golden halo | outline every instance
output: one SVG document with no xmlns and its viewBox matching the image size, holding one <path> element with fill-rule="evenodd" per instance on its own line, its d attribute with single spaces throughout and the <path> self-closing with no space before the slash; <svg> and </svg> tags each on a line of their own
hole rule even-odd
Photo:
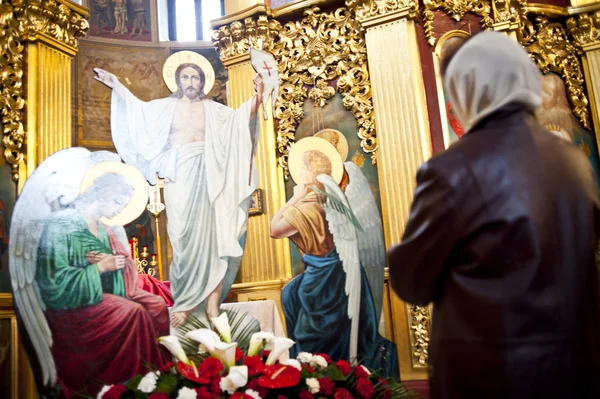
<svg viewBox="0 0 600 399">
<path fill-rule="evenodd" d="M 305 152 L 311 150 L 316 150 L 321 152 L 328 157 L 332 165 L 332 172 L 331 176 L 338 185 L 343 177 L 343 164 L 340 155 L 334 146 L 323 138 L 311 136 L 313 137 L 305 137 L 294 144 L 289 152 L 288 165 L 290 172 L 292 178 L 296 184 L 300 184 L 300 178 L 302 169 L 304 166 L 304 162 L 303 157 Z"/>
<path fill-rule="evenodd" d="M 314 134 L 315 137 L 319 137 L 324 139 L 328 141 L 333 145 L 334 138 L 337 138 L 337 145 L 334 145 L 344 163 L 347 159 L 349 150 L 348 142 L 344 135 L 340 131 L 333 129 L 328 128 L 321 130 Z"/>
<path fill-rule="evenodd" d="M 195 52 L 184 50 L 172 54 L 166 61 L 163 67 L 163 78 L 170 91 L 174 93 L 177 92 L 178 88 L 175 77 L 175 72 L 180 65 L 184 63 L 191 63 L 195 64 L 201 68 L 205 76 L 205 83 L 203 91 L 207 95 L 211 90 L 215 81 L 215 73 L 213 68 L 209 61 L 203 56 Z"/>
<path fill-rule="evenodd" d="M 110 219 L 103 217 L 99 220 L 106 225 L 112 226 L 125 225 L 136 219 L 146 208 L 149 198 L 149 186 L 144 176 L 135 167 L 118 162 L 101 162 L 90 169 L 85 175 L 80 185 L 80 193 L 84 193 L 92 185 L 96 178 L 103 174 L 110 173 L 118 174 L 125 177 L 134 190 L 134 195 L 121 213 Z"/>
</svg>

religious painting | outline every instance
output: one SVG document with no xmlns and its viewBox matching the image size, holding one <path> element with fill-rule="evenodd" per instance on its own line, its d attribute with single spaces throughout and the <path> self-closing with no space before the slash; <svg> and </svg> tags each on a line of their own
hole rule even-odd
<svg viewBox="0 0 600 399">
<path fill-rule="evenodd" d="M 170 52 L 173 54 L 180 51 L 190 51 L 195 52 L 203 56 L 210 62 L 215 74 L 215 80 L 212 89 L 206 95 L 214 101 L 226 105 L 228 104 L 227 91 L 228 73 L 223 64 L 216 50 L 211 47 L 204 47 L 202 48 L 171 48 Z"/>
<path fill-rule="evenodd" d="M 108 149 L 113 148 L 111 136 L 111 121 L 110 117 L 111 91 L 101 83 L 94 79 L 94 68 L 102 68 L 115 74 L 126 88 L 142 100 L 147 101 L 165 96 L 166 90 L 162 77 L 161 70 L 166 58 L 166 49 L 160 49 L 140 48 L 130 49 L 126 47 L 95 44 L 87 42 L 81 42 L 79 52 L 77 56 L 78 83 L 77 98 L 78 105 L 77 116 L 77 145 L 91 148 Z"/>
<path fill-rule="evenodd" d="M 18 351 L 17 328 L 17 321 L 14 313 L 7 311 L 0 311 L 0 398 L 18 398 Z"/>
<path fill-rule="evenodd" d="M 443 86 L 440 68 L 442 61 L 467 39 L 471 36 L 467 32 L 460 30 L 453 30 L 444 34 L 438 41 L 433 55 L 434 59 L 434 67 L 436 75 L 436 83 L 438 94 L 438 99 L 440 110 L 440 115 L 442 122 L 442 128 L 444 140 L 444 144 L 446 148 L 463 137 L 465 133 L 462 126 L 453 110 L 451 101 Z"/>
<path fill-rule="evenodd" d="M 92 152 L 78 146 L 57 152 L 42 162 L 26 182 L 15 206 L 11 229 L 10 254 L 10 271 L 16 308 L 25 329 L 24 334 L 32 351 L 28 355 L 37 359 L 31 363 L 39 366 L 35 373 L 41 377 L 40 393 L 68 397 L 94 397 L 103 385 L 122 382 L 153 367 L 159 367 L 170 360 L 160 349 L 156 338 L 169 334 L 168 301 L 144 288 L 129 250 L 126 234 L 122 226 L 134 220 L 143 212 L 148 201 L 148 185 L 143 175 L 133 167 L 122 163 L 118 155 L 108 151 Z"/>
<path fill-rule="evenodd" d="M 155 242 L 153 229 L 154 219 L 153 215 L 149 211 L 144 211 L 139 217 L 130 223 L 124 225 L 125 231 L 129 240 L 131 240 L 135 237 L 138 241 L 138 245 L 141 249 L 145 247 L 149 254 L 156 254 Z"/>
<path fill-rule="evenodd" d="M 367 158 L 361 148 L 361 139 L 357 136 L 358 124 L 353 114 L 344 107 L 342 96 L 336 93 L 323 108 L 314 107 L 314 101 L 307 99 L 303 108 L 305 116 L 297 128 L 295 136 L 297 140 L 307 137 L 317 135 L 323 137 L 336 146 L 345 162 L 352 162 L 359 166 L 369 183 L 369 188 L 375 199 L 378 209 L 380 209 L 380 195 L 377 169 Z M 304 267 L 300 253 L 295 245 L 291 243 L 292 270 L 294 275 L 302 274 Z M 286 197 L 290 199 L 293 195 L 294 182 L 290 180 L 286 184 Z"/>
<path fill-rule="evenodd" d="M 167 229 L 172 255 L 168 278 L 174 302 L 170 318 L 172 330 L 179 331 L 196 318 L 209 322 L 220 315 L 219 305 L 231 287 L 239 269 L 244 250 L 248 213 L 252 194 L 257 188 L 257 175 L 255 155 L 258 125 L 253 129 L 250 122 L 258 115 L 257 101 L 263 96 L 264 86 L 260 77 L 253 78 L 257 97 L 243 103 L 236 111 L 207 97 L 216 82 L 216 74 L 209 60 L 198 52 L 182 50 L 172 53 L 162 66 L 162 76 L 172 95 L 150 101 L 142 101 L 114 73 L 99 67 L 92 69 L 93 78 L 112 90 L 112 102 L 110 112 L 111 126 L 112 139 L 117 152 L 124 162 L 141 171 L 152 186 L 158 184 L 160 178 L 164 183 L 164 202 L 167 218 Z"/>
<path fill-rule="evenodd" d="M 595 172 L 596 182 L 600 189 L 600 163 L 597 144 L 593 133 L 585 129 L 573 113 L 569 103 L 565 85 L 561 77 L 553 73 L 548 73 L 542 77 L 542 106 L 537 114 L 538 121 L 550 132 L 571 142 L 580 148 L 586 155 L 590 161 Z"/>
<path fill-rule="evenodd" d="M 349 146 L 342 132 L 329 128 L 319 130 L 313 135 L 297 140 L 290 150 L 288 162 L 291 177 L 294 183 L 293 195 L 271 220 L 271 236 L 276 239 L 289 238 L 301 252 L 304 271 L 291 280 L 282 290 L 281 299 L 288 337 L 296 343 L 290 350 L 291 357 L 295 357 L 302 353 L 325 353 L 334 361 L 360 359 L 365 366 L 379 370 L 387 377 L 398 377 L 399 371 L 395 344 L 380 335 L 379 328 L 382 313 L 386 252 L 380 211 L 369 181 L 360 166 L 353 162 L 344 162 Z"/>
<path fill-rule="evenodd" d="M 8 246 L 10 234 L 10 222 L 17 195 L 17 184 L 13 181 L 11 171 L 11 165 L 7 164 L 3 155 L 0 160 L 0 298 L 3 296 L 9 297 L 11 292 L 11 287 L 8 266 Z"/>
<path fill-rule="evenodd" d="M 115 42 L 122 41 L 148 43 L 156 42 L 156 1 L 148 0 L 87 0 L 86 5 L 90 10 L 88 39 L 106 42 L 114 41 Z"/>
</svg>

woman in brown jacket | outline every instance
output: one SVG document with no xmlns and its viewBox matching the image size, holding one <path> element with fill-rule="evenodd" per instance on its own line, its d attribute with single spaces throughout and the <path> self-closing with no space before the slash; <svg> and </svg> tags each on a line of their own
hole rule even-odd
<svg viewBox="0 0 600 399">
<path fill-rule="evenodd" d="M 600 204 L 590 162 L 578 148 L 546 131 L 536 123 L 534 112 L 541 105 L 541 74 L 520 45 L 500 33 L 486 32 L 475 36 L 459 48 L 445 70 L 444 84 L 459 119 L 467 133 L 459 142 L 423 165 L 417 175 L 417 186 L 409 219 L 402 242 L 388 250 L 390 277 L 393 289 L 407 302 L 420 305 L 434 303 L 433 329 L 430 350 L 430 386 L 432 398 L 600 398 L 599 336 L 600 320 L 597 270 L 593 256 L 598 242 Z"/>
</svg>

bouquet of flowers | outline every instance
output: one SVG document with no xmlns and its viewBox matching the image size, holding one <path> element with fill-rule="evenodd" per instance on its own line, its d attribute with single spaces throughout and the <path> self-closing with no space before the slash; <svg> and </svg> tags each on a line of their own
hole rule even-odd
<svg viewBox="0 0 600 399">
<path fill-rule="evenodd" d="M 217 331 L 208 328 L 188 329 L 182 337 L 168 336 L 159 338 L 159 342 L 169 350 L 176 360 L 143 376 L 139 375 L 123 385 L 105 386 L 98 395 L 98 399 L 216 399 L 225 398 L 248 399 L 280 399 L 289 398 L 312 399 L 330 398 L 339 399 L 390 399 L 414 397 L 400 382 L 384 379 L 360 364 L 353 365 L 344 360 L 334 362 L 325 354 L 300 353 L 296 359 L 282 359 L 282 355 L 295 344 L 288 338 L 276 337 L 270 332 L 254 332 L 241 349 L 236 342 L 232 342 L 227 313 L 223 313 L 217 318 L 212 318 L 211 323 Z M 198 351 L 195 355 L 188 355 L 183 347 L 192 343 Z"/>
</svg>

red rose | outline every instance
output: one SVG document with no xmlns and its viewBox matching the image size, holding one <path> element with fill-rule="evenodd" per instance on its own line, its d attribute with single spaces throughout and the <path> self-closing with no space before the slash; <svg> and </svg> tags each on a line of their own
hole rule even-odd
<svg viewBox="0 0 600 399">
<path fill-rule="evenodd" d="M 278 365 L 266 366 L 264 370 L 264 375 L 258 378 L 258 382 L 261 387 L 274 389 L 297 386 L 300 381 L 300 371 L 293 367 L 277 364 Z"/>
<path fill-rule="evenodd" d="M 343 388 L 338 388 L 335 393 L 334 398 L 337 399 L 354 399 L 354 398 L 349 391 Z"/>
<path fill-rule="evenodd" d="M 299 393 L 298 396 L 299 399 L 314 399 L 314 395 L 308 391 L 303 391 Z"/>
<path fill-rule="evenodd" d="M 356 389 L 360 395 L 363 399 L 371 399 L 375 393 L 375 390 L 373 385 L 368 379 L 364 378 L 359 378 L 356 385 Z"/>
<path fill-rule="evenodd" d="M 236 347 L 235 361 L 236 363 L 240 362 L 243 358 L 244 357 L 244 353 L 241 349 Z"/>
<path fill-rule="evenodd" d="M 161 368 L 160 371 L 164 373 L 169 373 L 174 366 L 174 363 L 170 361 L 170 362 L 165 363 Z"/>
<path fill-rule="evenodd" d="M 390 399 L 393 393 L 393 391 L 389 388 L 385 388 L 385 391 L 383 393 L 383 399 Z"/>
<path fill-rule="evenodd" d="M 217 396 L 220 396 L 222 393 L 222 391 L 220 387 L 220 383 L 221 377 L 215 377 L 217 378 L 213 378 L 210 383 L 210 391 Z"/>
<path fill-rule="evenodd" d="M 304 370 L 310 373 L 314 373 L 316 371 L 308 364 L 303 364 L 302 367 Z"/>
<path fill-rule="evenodd" d="M 197 396 L 198 399 L 212 399 L 214 396 L 214 394 L 210 393 L 207 388 L 203 386 L 203 387 L 195 389 Z"/>
<path fill-rule="evenodd" d="M 326 354 L 322 353 L 318 353 L 317 355 L 322 357 L 326 360 L 328 364 L 331 364 L 332 362 L 331 358 Z"/>
<path fill-rule="evenodd" d="M 120 399 L 121 395 L 128 390 L 128 388 L 124 386 L 120 385 L 114 385 L 101 397 L 104 399 Z"/>
<path fill-rule="evenodd" d="M 246 399 L 248 396 L 251 399 L 253 398 L 250 396 L 240 392 L 235 392 L 234 394 L 230 396 L 230 399 Z"/>
<path fill-rule="evenodd" d="M 201 373 L 197 370 L 195 371 L 193 367 L 184 363 L 180 361 L 177 364 L 177 369 L 182 376 L 187 379 L 194 382 L 201 384 L 208 384 L 210 381 L 210 377 Z M 197 371 L 198 375 L 195 375 Z"/>
<path fill-rule="evenodd" d="M 200 365 L 199 369 L 199 373 L 203 376 L 208 377 L 214 377 L 218 376 L 223 369 L 221 362 L 217 359 L 212 357 L 209 357 L 203 361 Z"/>
<path fill-rule="evenodd" d="M 261 387 L 258 382 L 258 379 L 253 379 L 249 381 L 247 385 L 247 389 L 250 389 L 255 391 L 259 393 L 259 395 L 263 398 L 267 397 L 269 392 L 269 388 Z"/>
<path fill-rule="evenodd" d="M 154 393 L 149 396 L 149 399 L 169 399 L 168 395 L 164 393 L 160 392 L 156 393 Z"/>
<path fill-rule="evenodd" d="M 335 389 L 335 384 L 327 377 L 322 377 L 324 378 L 319 378 L 318 381 L 320 386 L 320 390 L 319 392 L 325 396 L 329 396 L 333 394 Z"/>
<path fill-rule="evenodd" d="M 248 368 L 248 372 L 249 376 L 254 376 L 262 373 L 265 366 L 264 365 L 260 356 L 256 355 L 254 356 L 248 356 L 244 358 L 244 363 Z"/>
<path fill-rule="evenodd" d="M 353 371 L 355 375 L 359 378 L 367 378 L 369 375 L 365 369 L 361 366 L 360 365 L 355 367 L 354 367 Z"/>
<path fill-rule="evenodd" d="M 350 363 L 344 360 L 340 360 L 336 362 L 336 364 L 340 370 L 345 376 L 349 374 L 352 370 Z"/>
</svg>

